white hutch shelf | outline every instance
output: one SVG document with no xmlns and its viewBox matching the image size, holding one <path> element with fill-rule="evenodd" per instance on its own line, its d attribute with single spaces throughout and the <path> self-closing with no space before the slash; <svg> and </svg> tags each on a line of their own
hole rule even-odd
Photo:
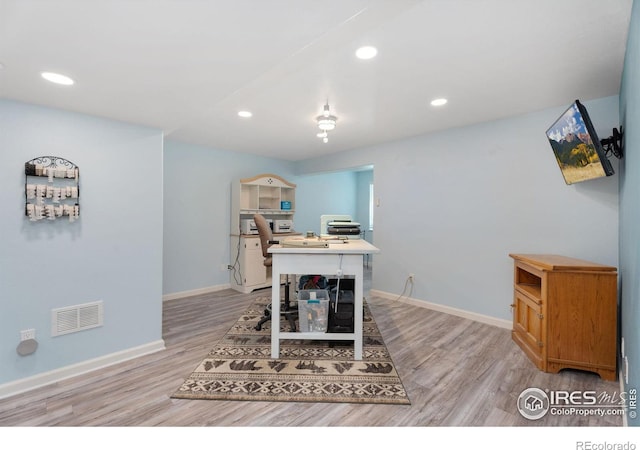
<svg viewBox="0 0 640 450">
<path fill-rule="evenodd" d="M 263 263 L 263 256 L 259 236 L 255 234 L 243 234 L 242 225 L 243 220 L 253 220 L 254 214 L 261 214 L 268 220 L 293 220 L 295 211 L 295 193 L 296 185 L 277 175 L 271 174 L 261 174 L 253 177 L 238 180 L 232 184 L 231 211 L 230 252 L 231 259 L 230 284 L 232 288 L 244 293 L 252 292 L 253 290 L 271 286 L 271 272 Z M 279 234 L 283 236 L 297 233 L 293 232 Z M 274 237 L 280 236 L 274 233 Z"/>
</svg>

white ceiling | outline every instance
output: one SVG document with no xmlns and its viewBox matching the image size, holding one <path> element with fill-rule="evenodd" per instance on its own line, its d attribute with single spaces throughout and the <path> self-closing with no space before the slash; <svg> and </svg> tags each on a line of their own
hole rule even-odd
<svg viewBox="0 0 640 450">
<path fill-rule="evenodd" d="M 632 0 L 138 0 L 0 0 L 0 97 L 95 115 L 163 129 L 169 138 L 215 148 L 293 160 L 299 160 L 464 125 L 482 122 L 618 93 Z M 327 98 L 339 121 L 327 144 L 318 139 L 315 120 Z M 38 76 L 43 71 L 59 72 L 74 77 L 76 84 L 67 88 L 46 82 Z M 355 49 L 364 44 L 378 47 L 378 57 L 365 61 L 354 58 Z M 438 96 L 450 99 L 446 106 L 434 109 L 429 102 Z M 254 112 L 252 119 L 240 119 L 236 113 L 243 108 Z"/>
</svg>

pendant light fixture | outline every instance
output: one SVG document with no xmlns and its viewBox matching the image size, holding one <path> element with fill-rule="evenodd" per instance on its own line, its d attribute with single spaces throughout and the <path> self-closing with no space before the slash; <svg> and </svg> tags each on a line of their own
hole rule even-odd
<svg viewBox="0 0 640 450">
<path fill-rule="evenodd" d="M 323 113 L 316 118 L 317 124 L 320 131 L 317 136 L 322 139 L 324 143 L 328 143 L 328 131 L 334 130 L 337 122 L 337 117 L 331 114 L 331 112 L 328 103 L 326 103 L 323 109 Z"/>
</svg>

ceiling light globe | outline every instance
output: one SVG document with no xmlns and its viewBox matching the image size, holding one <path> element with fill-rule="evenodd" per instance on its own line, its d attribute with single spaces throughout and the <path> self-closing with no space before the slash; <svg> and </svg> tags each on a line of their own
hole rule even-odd
<svg viewBox="0 0 640 450">
<path fill-rule="evenodd" d="M 369 46 L 365 46 L 358 48 L 356 51 L 356 56 L 360 59 L 367 60 L 365 59 L 370 59 L 374 58 L 377 54 L 377 50 L 375 47 Z"/>
<path fill-rule="evenodd" d="M 41 72 L 41 76 L 48 81 L 58 84 L 65 85 L 74 85 L 74 80 L 67 76 L 61 74 L 49 72 Z"/>
<path fill-rule="evenodd" d="M 431 105 L 434 106 L 442 106 L 444 105 L 449 101 L 445 98 L 439 98 L 431 101 Z"/>
</svg>

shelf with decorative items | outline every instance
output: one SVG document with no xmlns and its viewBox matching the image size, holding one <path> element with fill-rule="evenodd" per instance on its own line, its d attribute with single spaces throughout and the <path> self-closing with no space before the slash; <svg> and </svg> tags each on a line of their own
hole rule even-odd
<svg viewBox="0 0 640 450">
<path fill-rule="evenodd" d="M 232 185 L 232 212 L 231 235 L 256 234 L 258 232 L 247 232 L 245 227 L 247 222 L 253 219 L 254 214 L 263 214 L 273 226 L 273 220 L 292 220 L 295 212 L 295 193 L 296 185 L 275 174 L 262 174 L 250 178 L 240 179 Z"/>
<path fill-rule="evenodd" d="M 79 182 L 79 168 L 72 162 L 58 156 L 41 156 L 25 162 L 25 215 L 33 222 L 44 220 L 54 221 L 65 217 L 69 222 L 73 222 L 79 218 L 80 207 L 79 202 L 80 191 Z"/>
</svg>

